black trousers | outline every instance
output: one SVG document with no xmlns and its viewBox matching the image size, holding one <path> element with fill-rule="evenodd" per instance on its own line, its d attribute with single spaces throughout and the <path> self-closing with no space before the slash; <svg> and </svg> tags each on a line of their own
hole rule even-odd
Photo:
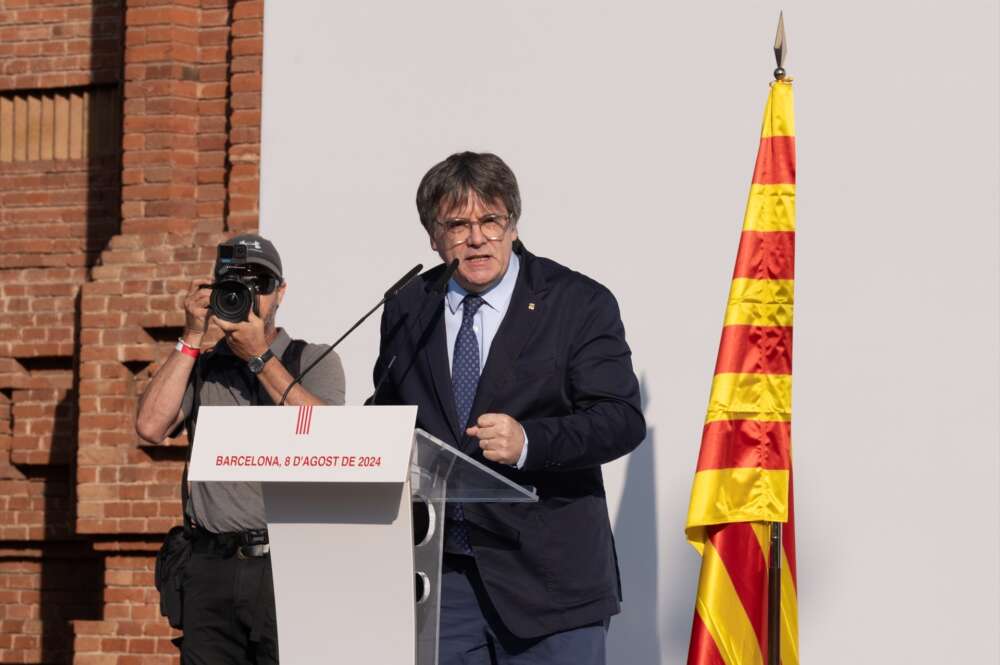
<svg viewBox="0 0 1000 665">
<path fill-rule="evenodd" d="M 209 539 L 195 539 L 193 551 L 183 577 L 184 624 L 181 645 L 181 661 L 183 665 L 277 665 L 279 661 L 273 581 L 270 556 L 242 559 L 232 547 L 223 547 Z"/>
</svg>

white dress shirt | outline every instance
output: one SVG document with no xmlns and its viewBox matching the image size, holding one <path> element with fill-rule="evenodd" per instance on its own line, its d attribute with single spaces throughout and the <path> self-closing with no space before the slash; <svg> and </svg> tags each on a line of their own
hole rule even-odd
<svg viewBox="0 0 1000 665">
<path fill-rule="evenodd" d="M 474 316 L 473 330 L 479 344 L 480 374 L 485 366 L 493 340 L 506 314 L 515 286 L 520 267 L 518 256 L 512 252 L 506 273 L 499 282 L 485 291 L 478 294 L 484 301 Z M 445 298 L 445 313 L 446 335 L 449 367 L 451 371 L 456 340 L 463 318 L 463 310 L 462 303 L 468 292 L 452 278 L 449 282 Z M 527 456 L 528 442 L 525 434 L 525 443 L 515 467 L 521 469 Z"/>
</svg>

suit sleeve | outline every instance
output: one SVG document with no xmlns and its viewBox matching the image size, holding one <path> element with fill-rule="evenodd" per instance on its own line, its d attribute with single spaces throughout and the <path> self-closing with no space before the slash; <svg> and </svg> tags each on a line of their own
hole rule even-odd
<svg viewBox="0 0 1000 665">
<path fill-rule="evenodd" d="M 631 352 L 626 342 L 618 305 L 613 295 L 605 287 L 599 287 L 575 319 L 574 334 L 569 348 L 566 378 L 572 411 L 569 415 L 525 420 L 521 423 L 530 442 L 523 470 L 571 470 L 604 464 L 630 452 L 645 438 L 645 422 L 642 411 L 639 387 L 631 362 Z"/>
</svg>

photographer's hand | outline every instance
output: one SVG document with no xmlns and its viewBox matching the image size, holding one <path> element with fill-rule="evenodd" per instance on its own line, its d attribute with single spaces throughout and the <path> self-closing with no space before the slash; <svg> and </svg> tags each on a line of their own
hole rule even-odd
<svg viewBox="0 0 1000 665">
<path fill-rule="evenodd" d="M 184 342 L 194 347 L 199 347 L 208 326 L 209 306 L 211 291 L 205 279 L 195 279 L 192 283 L 184 302 L 185 316 L 185 327 L 183 335 Z"/>
<path fill-rule="evenodd" d="M 211 322 L 219 326 L 225 334 L 227 344 L 232 352 L 238 357 L 245 361 L 251 358 L 260 356 L 266 352 L 269 347 L 269 343 L 263 320 L 250 310 L 248 320 L 238 323 L 234 323 L 222 320 L 215 316 L 211 316 Z"/>
<path fill-rule="evenodd" d="M 245 361 L 260 356 L 266 351 L 277 332 L 272 328 L 270 340 L 263 320 L 251 311 L 248 320 L 240 323 L 224 322 L 213 316 L 211 321 L 217 325 L 226 333 L 226 342 L 234 354 Z M 274 356 L 266 362 L 257 378 L 274 403 L 278 403 L 293 379 L 278 357 Z M 290 406 L 307 405 L 326 405 L 324 401 L 312 393 L 301 384 L 297 384 L 287 396 L 285 404 Z"/>
</svg>

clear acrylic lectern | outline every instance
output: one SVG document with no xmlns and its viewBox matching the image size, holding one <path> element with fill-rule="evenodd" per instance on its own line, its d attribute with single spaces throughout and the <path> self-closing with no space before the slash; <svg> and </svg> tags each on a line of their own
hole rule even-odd
<svg viewBox="0 0 1000 665">
<path fill-rule="evenodd" d="M 444 503 L 451 501 L 460 502 L 533 502 L 538 500 L 533 490 L 518 485 L 475 460 L 420 429 L 415 429 L 410 470 L 410 489 L 414 504 L 415 537 L 424 536 L 415 542 L 415 566 L 417 598 L 417 665 L 437 665 L 437 655 L 440 597 L 440 581 L 444 528 Z M 424 509 L 420 504 L 426 504 L 427 526 L 425 536 L 420 528 L 426 522 L 418 518 Z"/>
</svg>

